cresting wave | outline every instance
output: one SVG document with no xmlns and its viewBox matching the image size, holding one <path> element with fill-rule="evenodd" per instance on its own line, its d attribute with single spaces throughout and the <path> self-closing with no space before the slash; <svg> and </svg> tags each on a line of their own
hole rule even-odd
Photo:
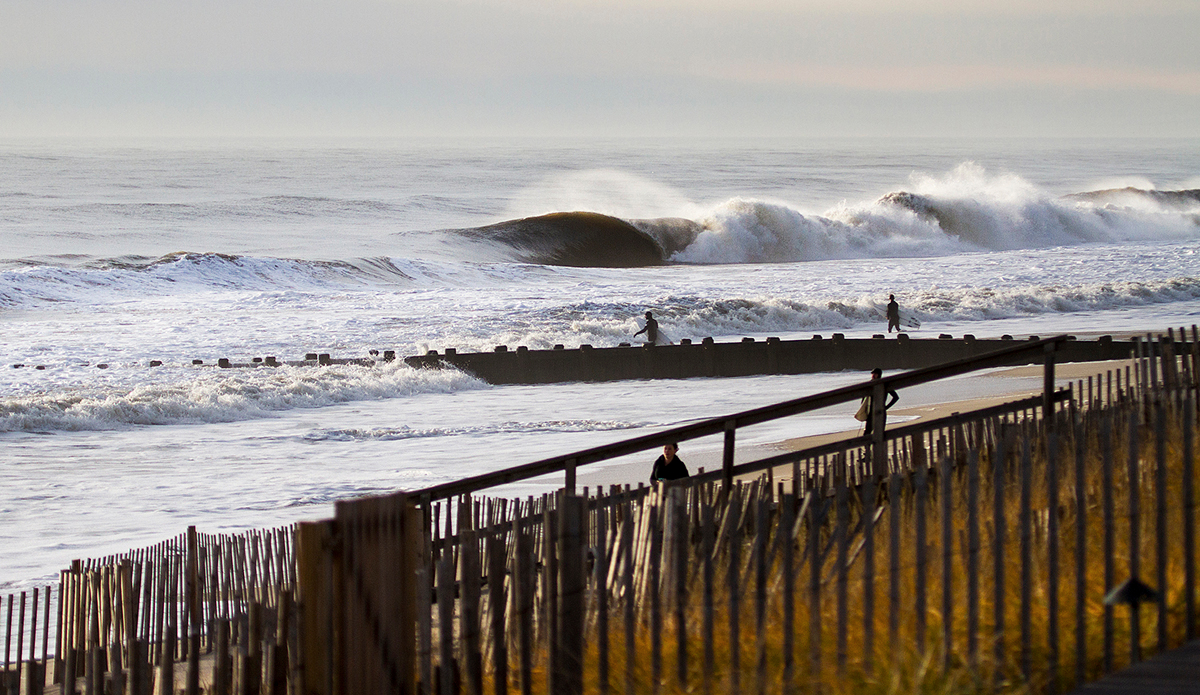
<svg viewBox="0 0 1200 695">
<path fill-rule="evenodd" d="M 1200 234 L 1200 190 L 1160 191 L 1129 188 L 1087 192 L 1060 197 L 1045 195 L 1015 176 L 991 176 L 975 165 L 965 163 L 943 178 L 915 178 L 913 191 L 894 191 L 871 203 L 843 204 L 821 215 L 807 214 L 788 204 L 744 198 L 727 199 L 699 218 L 622 219 L 592 212 L 562 212 L 450 232 L 477 241 L 486 241 L 508 249 L 516 260 L 545 264 L 591 267 L 636 267 L 667 263 L 718 264 L 809 261 L 838 259 L 936 256 L 962 252 L 1009 250 L 1110 242 L 1196 239 Z"/>
<path fill-rule="evenodd" d="M 128 388 L 96 387 L 79 391 L 64 391 L 0 398 L 0 432 L 82 431 L 122 429 L 134 426 L 230 422 L 266 417 L 295 408 L 314 408 L 351 401 L 411 396 L 423 393 L 443 393 L 488 388 L 487 384 L 456 370 L 416 370 L 397 362 L 373 367 L 340 366 L 317 368 L 282 367 L 268 370 L 187 370 L 175 382 L 145 384 Z"/>
</svg>

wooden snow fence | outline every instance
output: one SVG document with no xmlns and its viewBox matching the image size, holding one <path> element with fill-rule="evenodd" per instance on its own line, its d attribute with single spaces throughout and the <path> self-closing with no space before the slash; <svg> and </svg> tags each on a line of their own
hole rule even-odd
<svg viewBox="0 0 1200 695">
<path fill-rule="evenodd" d="M 20 644 L 29 625 L 29 657 L 22 666 L 20 648 L 12 671 L 6 658 L 4 695 L 41 693 L 54 684 L 64 693 L 84 692 L 90 695 L 148 695 L 152 693 L 285 693 L 291 667 L 288 654 L 298 635 L 292 626 L 295 557 L 292 548 L 293 533 L 290 527 L 217 535 L 199 534 L 193 526 L 184 534 L 155 545 L 121 554 L 81 561 L 62 571 L 53 613 L 48 586 L 43 594 L 42 621 L 37 622 L 36 589 L 28 624 L 23 609 L 15 626 Z M 35 660 L 34 642 L 40 638 L 42 659 Z M 7 620 L 6 642 L 11 642 L 14 622 Z"/>
<path fill-rule="evenodd" d="M 733 467 L 674 482 L 574 492 L 571 468 L 592 455 L 585 452 L 561 459 L 570 484 L 556 493 L 516 500 L 474 495 L 491 484 L 486 476 L 423 491 L 339 504 L 337 519 L 300 527 L 301 597 L 308 625 L 324 626 L 306 636 L 310 664 L 324 653 L 327 666 L 307 670 L 302 693 L 468 693 L 817 692 L 839 682 L 918 682 L 941 674 L 970 679 L 983 691 L 1028 681 L 1036 692 L 1058 692 L 1180 643 L 1196 633 L 1194 455 L 1198 345 L 1194 329 L 1190 341 L 1167 336 L 1140 341 L 1136 362 L 1044 396 L 887 431 L 875 441 L 864 438 Z M 1127 580 L 1140 580 L 1155 590 L 1128 606 L 1103 599 Z M 548 472 L 532 466 L 505 471 L 499 483 Z M 368 609 L 389 592 L 395 596 L 390 613 Z M 782 464 L 794 473 L 786 485 L 772 478 Z M 407 623 L 377 630 L 373 622 L 385 618 Z M 379 565 L 362 564 L 369 547 L 379 554 Z M 353 530 L 378 523 L 380 537 Z"/>
</svg>

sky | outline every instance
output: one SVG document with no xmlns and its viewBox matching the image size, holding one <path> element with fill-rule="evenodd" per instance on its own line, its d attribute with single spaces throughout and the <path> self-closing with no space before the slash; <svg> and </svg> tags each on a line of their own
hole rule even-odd
<svg viewBox="0 0 1200 695">
<path fill-rule="evenodd" d="M 209 136 L 701 136 L 973 136 L 1200 137 L 1200 0 L 836 0 L 203 0 L 0 0 L 0 137 Z"/>
</svg>

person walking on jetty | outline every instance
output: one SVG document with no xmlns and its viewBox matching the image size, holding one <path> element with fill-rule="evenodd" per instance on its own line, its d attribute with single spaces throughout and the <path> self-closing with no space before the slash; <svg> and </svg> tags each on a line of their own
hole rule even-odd
<svg viewBox="0 0 1200 695">
<path fill-rule="evenodd" d="M 658 457 L 653 466 L 650 478 L 651 483 L 663 480 L 675 480 L 689 477 L 689 472 L 685 464 L 677 455 L 678 443 L 669 443 L 663 447 L 663 454 Z"/>
<path fill-rule="evenodd" d="M 872 395 L 869 395 L 863 398 L 859 408 L 855 415 L 856 419 L 864 423 L 864 435 L 871 435 L 873 428 L 873 421 L 872 414 L 873 410 Z M 892 407 L 899 399 L 897 392 L 889 386 L 886 386 L 885 391 L 884 417 L 886 422 L 886 411 Z M 882 378 L 882 369 L 877 367 L 871 371 L 871 381 L 876 381 Z"/>
<path fill-rule="evenodd" d="M 659 335 L 658 327 L 658 323 L 653 317 L 652 312 L 648 311 L 645 314 L 646 323 L 644 327 L 633 335 L 635 336 L 646 333 L 646 340 L 647 344 L 657 344 Z"/>
<path fill-rule="evenodd" d="M 895 299 L 894 294 L 889 294 L 889 302 L 886 306 L 886 315 L 888 323 L 888 333 L 892 332 L 893 326 L 898 332 L 902 331 L 900 320 L 899 306 Z"/>
</svg>

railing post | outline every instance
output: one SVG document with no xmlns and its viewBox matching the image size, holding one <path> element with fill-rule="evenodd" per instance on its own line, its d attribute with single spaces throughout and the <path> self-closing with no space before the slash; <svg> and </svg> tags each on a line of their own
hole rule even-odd
<svg viewBox="0 0 1200 695">
<path fill-rule="evenodd" d="M 565 480 L 564 487 L 567 494 L 572 496 L 576 494 L 576 478 L 577 458 L 570 458 L 566 460 L 565 469 Z"/>
<path fill-rule="evenodd" d="M 723 480 L 726 493 L 732 484 L 733 478 L 734 454 L 735 443 L 736 421 L 731 419 L 725 422 L 724 429 L 723 472 Z"/>
</svg>

